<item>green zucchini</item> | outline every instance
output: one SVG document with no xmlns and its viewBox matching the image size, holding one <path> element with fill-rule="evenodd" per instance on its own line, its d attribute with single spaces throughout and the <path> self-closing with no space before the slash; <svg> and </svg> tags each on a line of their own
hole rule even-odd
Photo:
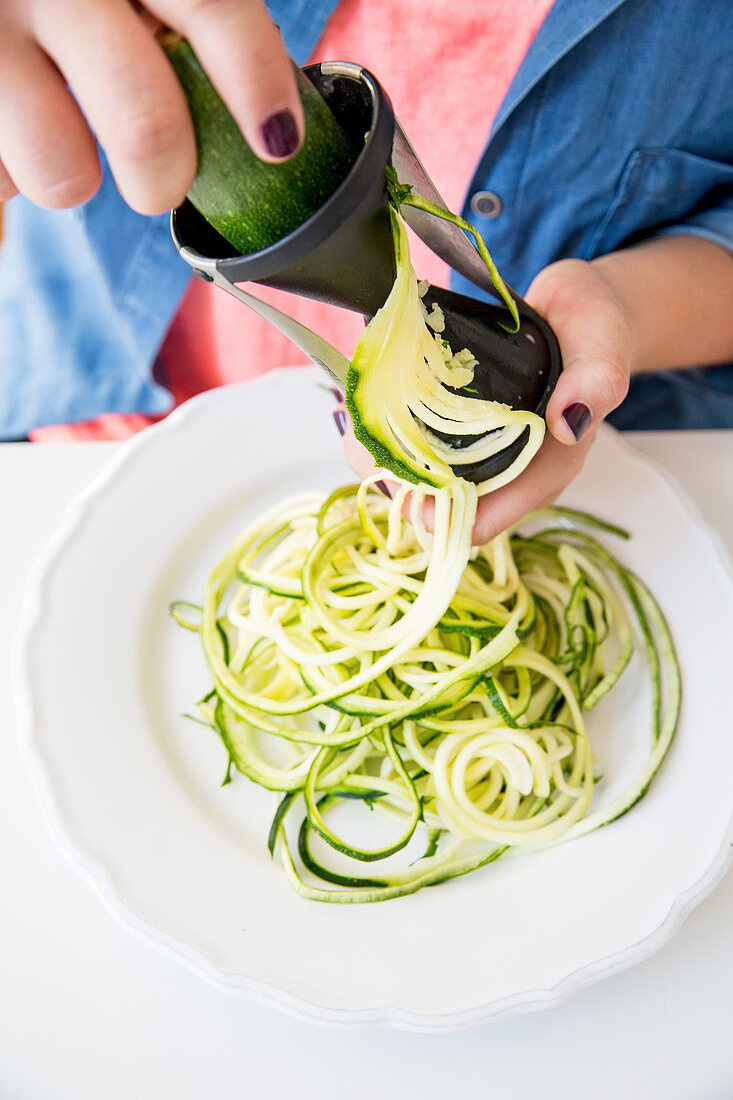
<svg viewBox="0 0 733 1100">
<path fill-rule="evenodd" d="M 186 95 L 194 126 L 198 152 L 198 171 L 187 197 L 212 226 L 244 256 L 271 246 L 297 228 L 319 209 L 346 177 L 357 154 L 324 100 L 304 74 L 296 70 L 305 119 L 305 137 L 302 147 L 292 158 L 281 163 L 265 163 L 256 156 L 201 66 L 190 44 L 184 39 L 168 38 L 166 52 Z"/>
</svg>

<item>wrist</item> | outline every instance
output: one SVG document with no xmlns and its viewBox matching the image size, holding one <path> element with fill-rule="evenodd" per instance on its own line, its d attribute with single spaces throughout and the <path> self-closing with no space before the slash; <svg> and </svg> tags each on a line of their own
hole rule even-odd
<svg viewBox="0 0 733 1100">
<path fill-rule="evenodd" d="M 702 366 L 728 362 L 733 358 L 733 312 L 729 309 L 733 294 L 733 257 L 722 245 L 683 231 L 651 239 L 592 261 L 591 265 L 612 291 L 628 319 L 633 344 L 631 369 L 634 373 Z"/>
<path fill-rule="evenodd" d="M 622 251 L 609 254 L 590 261 L 590 265 L 603 281 L 607 289 L 610 298 L 618 310 L 626 330 L 626 338 L 628 351 L 630 374 L 633 375 L 649 368 L 644 366 L 654 356 L 650 344 L 649 319 L 640 308 L 640 304 L 629 269 L 629 255 Z"/>
</svg>

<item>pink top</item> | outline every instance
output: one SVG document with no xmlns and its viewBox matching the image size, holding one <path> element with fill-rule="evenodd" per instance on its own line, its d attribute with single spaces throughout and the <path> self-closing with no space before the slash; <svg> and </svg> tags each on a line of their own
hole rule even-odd
<svg viewBox="0 0 733 1100">
<path fill-rule="evenodd" d="M 371 69 L 387 90 L 402 125 L 433 181 L 451 209 L 461 209 L 467 185 L 486 143 L 492 121 L 509 85 L 554 0 L 463 0 L 455 4 L 431 0 L 342 0 L 323 32 L 311 60 L 351 60 Z M 276 366 L 305 364 L 305 356 L 274 328 L 225 293 L 200 280 L 193 279 L 160 352 L 156 373 L 172 391 L 176 405 L 207 388 L 254 377 Z M 252 291 L 317 331 L 350 358 L 364 323 L 359 315 L 253 284 Z M 39 429 L 33 435 L 38 440 L 125 438 L 153 421 L 151 417 L 108 415 L 83 424 Z M 412 236 L 412 262 L 419 277 L 444 285 L 448 278 L 447 266 Z"/>
</svg>

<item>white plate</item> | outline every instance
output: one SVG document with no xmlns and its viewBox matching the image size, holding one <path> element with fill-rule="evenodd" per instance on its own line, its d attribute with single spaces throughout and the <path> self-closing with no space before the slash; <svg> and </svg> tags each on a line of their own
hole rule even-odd
<svg viewBox="0 0 733 1100">
<path fill-rule="evenodd" d="M 684 672 L 684 711 L 676 743 L 646 798 L 631 813 L 600 832 L 532 857 L 508 860 L 452 883 L 376 906 L 325 906 L 295 897 L 265 849 L 271 799 L 242 778 L 222 788 L 225 752 L 210 732 L 179 717 L 209 685 L 195 637 L 173 626 L 166 607 L 176 597 L 199 598 L 208 571 L 247 518 L 296 490 L 331 487 L 350 479 L 331 420 L 331 400 L 311 370 L 285 370 L 245 385 L 209 392 L 126 445 L 92 488 L 73 506 L 35 575 L 19 643 L 16 676 L 26 754 L 55 835 L 116 917 L 220 986 L 234 988 L 300 1017 L 338 1025 L 384 1023 L 425 1031 L 451 1030 L 553 1003 L 661 947 L 723 872 L 731 834 L 733 749 L 727 705 L 733 590 L 729 568 L 714 538 L 661 473 L 608 430 L 600 435 L 586 469 L 567 494 L 567 502 L 632 529 L 635 538 L 617 552 L 652 585 L 670 620 Z M 590 724 L 613 795 L 644 755 L 648 702 L 636 668 Z"/>
</svg>

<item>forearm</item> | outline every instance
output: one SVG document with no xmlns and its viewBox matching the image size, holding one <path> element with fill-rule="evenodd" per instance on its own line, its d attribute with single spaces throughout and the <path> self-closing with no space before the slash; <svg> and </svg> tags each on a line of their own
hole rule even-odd
<svg viewBox="0 0 733 1100">
<path fill-rule="evenodd" d="M 699 366 L 733 361 L 733 256 L 723 247 L 705 239 L 680 233 L 655 239 L 593 260 L 592 265 L 609 284 L 620 300 L 629 319 L 633 339 L 631 373 Z"/>
</svg>

